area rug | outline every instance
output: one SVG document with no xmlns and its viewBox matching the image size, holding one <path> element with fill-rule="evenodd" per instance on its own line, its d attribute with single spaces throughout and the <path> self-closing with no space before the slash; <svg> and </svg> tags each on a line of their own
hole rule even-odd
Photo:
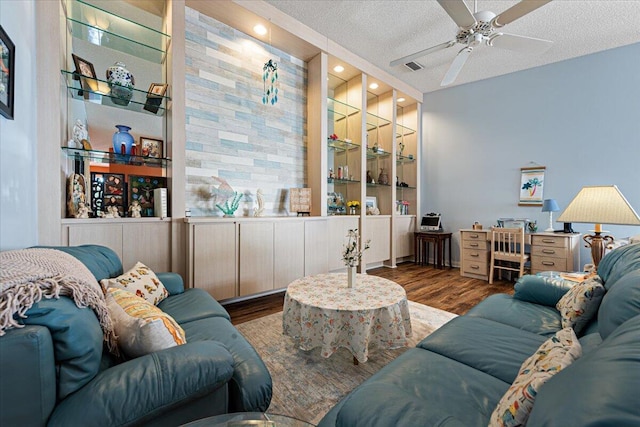
<svg viewBox="0 0 640 427">
<path fill-rule="evenodd" d="M 277 313 L 237 325 L 239 330 L 253 346 L 265 362 L 273 379 L 273 397 L 268 412 L 290 416 L 316 425 L 327 412 L 344 396 L 388 363 L 457 315 L 410 301 L 409 305 L 412 325 L 412 335 L 406 348 L 391 350 L 370 349 L 368 362 L 357 365 L 353 365 L 353 357 L 348 350 L 341 348 L 329 358 L 322 358 L 319 348 L 306 352 L 298 349 L 293 339 L 282 334 L 282 313 Z"/>
</svg>

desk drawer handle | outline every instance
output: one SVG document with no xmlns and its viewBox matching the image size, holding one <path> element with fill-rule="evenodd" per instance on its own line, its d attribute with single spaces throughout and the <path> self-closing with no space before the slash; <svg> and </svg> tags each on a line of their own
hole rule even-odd
<svg viewBox="0 0 640 427">
<path fill-rule="evenodd" d="M 543 248 L 542 253 L 549 254 L 554 254 L 556 253 L 555 250 L 548 249 L 544 249 Z"/>
<path fill-rule="evenodd" d="M 548 261 L 542 261 L 542 264 L 546 266 L 554 266 L 555 264 L 554 262 Z"/>
<path fill-rule="evenodd" d="M 477 234 L 470 234 L 470 238 L 479 238 L 479 235 Z"/>
<path fill-rule="evenodd" d="M 475 253 L 470 253 L 470 256 L 473 257 L 479 257 L 479 254 L 474 252 Z"/>
<path fill-rule="evenodd" d="M 480 245 L 477 243 L 471 243 L 470 246 L 473 247 L 477 247 Z"/>
<path fill-rule="evenodd" d="M 555 239 L 542 239 L 542 242 L 545 243 L 556 243 Z"/>
<path fill-rule="evenodd" d="M 471 268 L 477 270 L 479 269 L 479 266 L 475 265 L 472 265 Z"/>
</svg>

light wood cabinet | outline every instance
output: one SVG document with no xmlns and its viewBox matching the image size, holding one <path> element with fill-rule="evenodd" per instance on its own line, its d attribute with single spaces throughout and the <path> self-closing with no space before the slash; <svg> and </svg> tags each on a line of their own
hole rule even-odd
<svg viewBox="0 0 640 427">
<path fill-rule="evenodd" d="M 219 223 L 212 223 L 190 224 L 188 255 L 189 259 L 189 286 L 204 289 L 219 301 L 237 296 L 237 274 L 238 270 L 237 255 L 237 244 L 236 240 L 237 232 L 236 224 L 232 222 L 221 222 Z"/>
<path fill-rule="evenodd" d="M 239 296 L 244 296 L 262 292 L 274 290 L 274 226 L 273 222 L 264 222 L 244 222 L 239 224 L 239 267 Z"/>
<path fill-rule="evenodd" d="M 414 233 L 416 229 L 416 218 L 413 216 L 397 216 L 394 220 L 394 227 L 395 247 L 396 253 L 395 255 L 396 259 L 401 259 L 405 257 L 412 256 L 414 252 Z"/>
<path fill-rule="evenodd" d="M 151 220 L 139 220 L 131 219 L 126 222 L 119 221 L 109 222 L 109 220 L 69 220 L 63 226 L 62 244 L 70 246 L 86 244 L 96 244 L 106 246 L 114 250 L 121 260 L 125 271 L 134 266 L 136 262 L 140 261 L 155 271 L 171 271 L 171 258 L 170 247 L 171 225 L 169 221 Z"/>
<path fill-rule="evenodd" d="M 365 234 L 362 239 L 366 240 L 371 239 L 369 250 L 366 251 L 364 257 L 366 260 L 367 264 L 384 262 L 390 258 L 391 230 L 391 216 L 369 216 L 367 219 Z"/>
<path fill-rule="evenodd" d="M 306 276 L 325 273 L 329 271 L 329 235 L 328 231 L 329 227 L 327 218 L 319 220 L 318 219 L 305 221 L 304 226 L 304 275 Z"/>
<path fill-rule="evenodd" d="M 278 289 L 285 288 L 294 280 L 305 276 L 305 223 L 302 221 L 287 221 L 285 222 L 275 222 L 274 239 L 274 279 L 273 288 Z"/>
<path fill-rule="evenodd" d="M 477 231 L 461 230 L 461 250 L 460 261 L 461 259 L 460 271 L 462 276 L 475 278 L 483 280 L 488 280 L 488 275 L 490 256 L 490 233 L 487 231 Z"/>
</svg>

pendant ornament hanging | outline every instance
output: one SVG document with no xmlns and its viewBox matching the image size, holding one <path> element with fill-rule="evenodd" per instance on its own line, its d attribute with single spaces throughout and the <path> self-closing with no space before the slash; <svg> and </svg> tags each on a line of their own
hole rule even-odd
<svg viewBox="0 0 640 427">
<path fill-rule="evenodd" d="M 277 85 L 278 77 L 278 73 L 277 71 L 278 67 L 276 62 L 270 59 L 269 61 L 264 64 L 263 71 L 263 75 L 264 91 L 262 100 L 263 104 L 269 104 L 274 105 L 278 100 L 278 90 Z"/>
</svg>

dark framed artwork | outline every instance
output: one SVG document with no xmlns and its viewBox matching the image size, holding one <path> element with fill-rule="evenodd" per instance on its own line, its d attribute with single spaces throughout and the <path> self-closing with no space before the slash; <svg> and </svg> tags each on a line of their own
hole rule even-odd
<svg viewBox="0 0 640 427">
<path fill-rule="evenodd" d="M 124 217 L 127 210 L 127 188 L 124 174 L 91 172 L 91 208 L 95 217 L 99 217 L 107 211 L 107 207 L 112 206 L 116 206 L 121 217 Z"/>
<path fill-rule="evenodd" d="M 164 140 L 140 136 L 140 152 L 143 157 L 159 158 L 163 158 L 163 141 Z"/>
<path fill-rule="evenodd" d="M 14 86 L 15 70 L 15 46 L 2 27 L 0 25 L 0 114 L 10 120 L 14 120 L 14 94 L 15 90 Z"/>
<path fill-rule="evenodd" d="M 129 206 L 134 201 L 138 201 L 142 209 L 141 214 L 142 217 L 154 217 L 154 189 L 159 188 L 166 188 L 166 177 L 128 175 L 129 191 Z"/>
<path fill-rule="evenodd" d="M 97 91 L 98 86 L 97 77 L 93 64 L 86 60 L 81 58 L 74 54 L 72 56 L 75 66 L 75 72 L 77 75 L 76 79 L 80 79 L 81 83 L 81 87 L 85 90 L 90 91 Z M 83 95 L 80 92 L 79 95 Z"/>
<path fill-rule="evenodd" d="M 160 83 L 151 83 L 147 95 L 146 103 L 145 104 L 144 109 L 153 113 L 157 113 L 162 102 L 168 87 L 168 84 Z"/>
</svg>

